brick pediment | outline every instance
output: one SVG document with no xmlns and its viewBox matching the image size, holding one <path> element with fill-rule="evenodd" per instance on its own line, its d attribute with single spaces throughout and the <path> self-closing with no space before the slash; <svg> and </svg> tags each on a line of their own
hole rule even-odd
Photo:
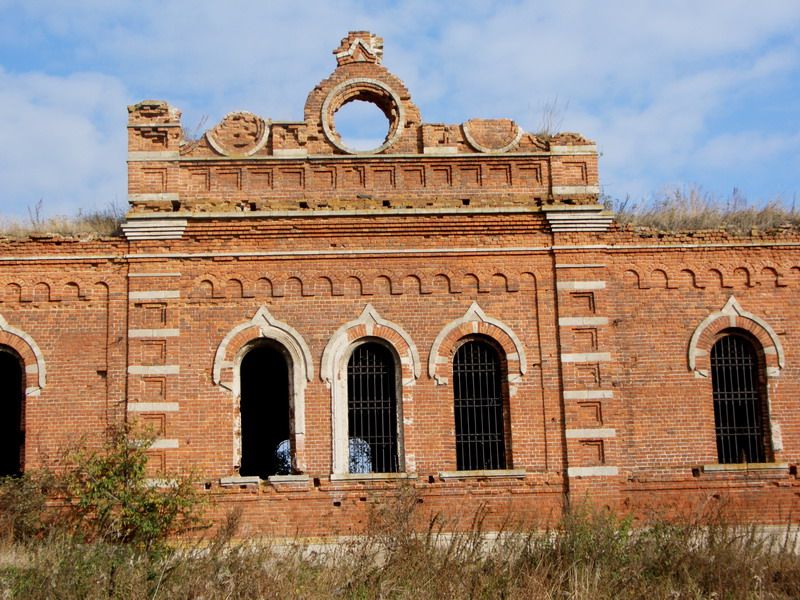
<svg viewBox="0 0 800 600">
<path fill-rule="evenodd" d="M 162 100 L 147 100 L 129 107 L 129 199 L 133 213 L 179 213 L 183 214 L 357 209 L 378 210 L 401 208 L 526 207 L 534 209 L 549 204 L 596 204 L 599 193 L 596 146 L 578 134 L 562 134 L 552 137 L 527 133 L 511 119 L 470 119 L 461 124 L 425 123 L 404 82 L 383 65 L 383 39 L 366 31 L 349 33 L 334 51 L 337 63 L 333 72 L 309 92 L 301 121 L 278 121 L 247 111 L 230 113 L 195 140 L 186 136 L 179 111 Z M 356 101 L 372 103 L 386 116 L 387 132 L 377 147 L 367 150 L 351 148 L 336 127 L 336 114 L 343 106 Z"/>
</svg>

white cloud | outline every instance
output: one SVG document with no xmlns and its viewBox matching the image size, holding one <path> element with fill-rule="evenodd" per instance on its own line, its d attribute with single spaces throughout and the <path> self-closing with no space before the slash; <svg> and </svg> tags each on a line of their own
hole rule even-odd
<svg viewBox="0 0 800 600">
<path fill-rule="evenodd" d="M 385 38 L 385 64 L 405 81 L 425 120 L 459 122 L 474 117 L 513 117 L 529 130 L 538 127 L 540 106 L 556 97 L 566 108 L 562 126 L 596 139 L 604 152 L 600 177 L 618 194 L 655 190 L 666 182 L 702 179 L 702 165 L 718 164 L 719 178 L 737 176 L 723 171 L 719 139 L 760 131 L 763 140 L 778 139 L 780 134 L 750 98 L 800 78 L 800 3 L 790 0 L 755 3 L 743 0 L 603 3 L 567 0 L 556 3 L 469 0 L 453 3 L 406 0 L 383 4 L 360 0 L 251 3 L 239 0 L 223 3 L 151 0 L 106 2 L 91 0 L 82 2 L 21 2 L 0 4 L 0 33 L 26 45 L 25 70 L 38 61 L 33 70 L 61 74 L 44 79 L 51 102 L 38 103 L 32 75 L 6 73 L 0 84 L 14 85 L 18 103 L 48 123 L 58 147 L 78 135 L 86 141 L 79 154 L 51 163 L 51 171 L 67 169 L 56 178 L 73 186 L 70 197 L 78 197 L 83 180 L 85 196 L 110 193 L 124 172 L 124 106 L 128 99 L 163 98 L 183 109 L 185 126 L 191 128 L 207 114 L 210 127 L 229 111 L 243 108 L 276 119 L 299 119 L 307 93 L 336 66 L 331 51 L 349 29 L 369 29 Z M 97 96 L 75 84 L 86 77 L 90 88 L 112 80 L 114 91 Z M 776 179 L 790 180 L 789 167 L 769 166 Z M 727 122 L 725 131 L 717 130 L 722 117 L 736 111 L 742 122 Z M 15 169 L 0 166 L 0 185 L 15 174 Z M 44 174 L 43 191 L 53 192 L 52 175 Z M 24 37 L 13 30 L 17 21 L 24 21 Z M 88 164 L 88 157 L 107 164 L 103 167 Z M 789 106 L 794 98 L 771 99 Z M 73 75 L 73 68 L 96 74 Z"/>
<path fill-rule="evenodd" d="M 0 131 L 0 201 L 6 214 L 24 214 L 26 209 L 42 199 L 46 213 L 71 213 L 80 207 L 102 207 L 125 198 L 126 116 L 126 96 L 122 85 L 115 79 L 95 74 L 78 74 L 62 77 L 33 74 L 16 75 L 0 70 L 0 116 L 4 124 Z"/>
<path fill-rule="evenodd" d="M 775 159 L 786 153 L 795 152 L 800 143 L 800 132 L 781 134 L 766 134 L 756 131 L 746 131 L 718 135 L 708 140 L 697 150 L 696 155 L 699 165 L 709 168 L 747 170 L 758 164 Z"/>
</svg>

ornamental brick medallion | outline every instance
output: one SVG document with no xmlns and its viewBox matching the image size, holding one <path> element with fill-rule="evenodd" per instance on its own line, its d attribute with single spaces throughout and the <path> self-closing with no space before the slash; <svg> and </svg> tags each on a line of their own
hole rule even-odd
<svg viewBox="0 0 800 600">
<path fill-rule="evenodd" d="M 462 124 L 462 129 L 466 140 L 473 148 L 481 152 L 495 154 L 507 152 L 517 147 L 524 133 L 522 129 L 513 121 L 509 119 L 471 119 Z"/>
<path fill-rule="evenodd" d="M 218 124 L 211 130 L 206 133 L 206 137 L 211 147 L 219 153 L 226 156 L 251 156 L 260 150 L 268 141 L 270 130 L 270 122 L 250 112 L 243 111 L 230 113 Z"/>
<path fill-rule="evenodd" d="M 376 79 L 366 78 L 354 78 L 337 85 L 327 96 L 322 107 L 322 124 L 326 138 L 339 149 L 350 154 L 372 154 L 381 152 L 393 144 L 400 136 L 405 125 L 405 112 L 399 97 L 387 84 Z M 343 106 L 348 103 L 357 100 L 369 102 L 377 106 L 386 117 L 389 123 L 389 128 L 384 142 L 376 148 L 364 151 L 353 150 L 345 145 L 335 127 L 335 114 Z"/>
</svg>

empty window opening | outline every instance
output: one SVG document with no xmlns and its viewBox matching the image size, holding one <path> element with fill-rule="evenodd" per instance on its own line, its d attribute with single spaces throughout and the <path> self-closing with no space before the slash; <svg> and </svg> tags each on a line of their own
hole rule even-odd
<svg viewBox="0 0 800 600">
<path fill-rule="evenodd" d="M 354 473 L 380 473 L 395 472 L 399 471 L 396 373 L 395 360 L 390 350 L 379 343 L 370 342 L 358 346 L 353 350 L 347 366 L 349 458 L 349 472 Z"/>
<path fill-rule="evenodd" d="M 24 381 L 22 362 L 19 356 L 12 349 L 5 347 L 0 347 L 0 477 L 18 475 L 22 473 L 24 457 L 24 415 L 23 411 Z"/>
<path fill-rule="evenodd" d="M 503 396 L 501 365 L 498 353 L 492 345 L 482 340 L 469 340 L 458 348 L 454 356 L 453 369 L 454 402 L 457 470 L 489 470 L 506 468 Z"/>
<path fill-rule="evenodd" d="M 711 349 L 711 369 L 718 463 L 766 462 L 767 458 L 766 443 L 763 425 L 767 420 L 759 374 L 758 358 L 753 344 L 744 336 L 732 334 L 721 337 Z"/>
<path fill-rule="evenodd" d="M 389 134 L 390 123 L 386 115 L 380 107 L 368 100 L 355 99 L 347 102 L 338 109 L 334 116 L 334 122 L 335 130 L 339 135 L 343 144 L 350 149 L 358 151 L 368 151 L 376 149 L 384 144 Z"/>
<path fill-rule="evenodd" d="M 240 371 L 241 375 L 241 437 L 242 451 L 240 475 L 265 477 L 272 475 L 282 475 L 291 473 L 290 410 L 289 391 L 289 368 L 287 359 L 279 347 L 264 343 L 249 350 L 242 360 Z"/>
</svg>

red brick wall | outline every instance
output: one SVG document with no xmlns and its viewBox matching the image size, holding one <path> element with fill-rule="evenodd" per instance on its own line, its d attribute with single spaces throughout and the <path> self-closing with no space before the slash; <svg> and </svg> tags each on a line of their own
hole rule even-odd
<svg viewBox="0 0 800 600">
<path fill-rule="evenodd" d="M 0 242 L 0 342 L 22 355 L 27 372 L 25 469 L 56 464 L 61 453 L 75 442 L 99 443 L 107 424 L 138 419 L 158 436 L 149 469 L 156 479 L 177 471 L 193 475 L 220 512 L 241 505 L 248 532 L 315 535 L 356 531 L 366 524 L 370 508 L 410 484 L 428 514 L 443 513 L 452 527 L 469 524 L 476 508 L 485 511 L 487 527 L 515 521 L 543 524 L 557 518 L 566 504 L 588 501 L 644 516 L 653 511 L 695 511 L 719 504 L 752 521 L 781 522 L 797 512 L 796 466 L 800 458 L 800 418 L 794 405 L 800 383 L 794 352 L 800 334 L 793 295 L 800 284 L 800 236 L 794 230 L 735 238 L 716 231 L 691 235 L 642 233 L 612 226 L 598 204 L 597 148 L 575 133 L 549 138 L 523 133 L 509 120 L 473 120 L 461 125 L 424 124 L 404 85 L 380 65 L 380 40 L 360 31 L 343 40 L 337 70 L 310 93 L 302 123 L 274 123 L 247 113 L 230 116 L 199 141 L 184 140 L 178 110 L 152 100 L 129 108 L 129 188 L 132 207 L 123 238 L 81 242 L 53 237 Z M 333 410 L 338 370 L 329 368 L 339 334 L 345 345 L 361 337 L 383 337 L 402 360 L 402 431 L 406 478 L 348 478 L 335 471 Z M 305 428 L 295 438 L 298 478 L 258 483 L 237 480 L 236 363 L 262 330 L 276 339 L 303 340 L 293 351 L 311 376 L 294 382 L 303 389 Z M 711 386 L 704 351 L 724 325 L 748 328 L 767 351 L 777 339 L 784 352 L 763 354 L 763 372 L 775 450 L 768 465 L 720 469 L 717 463 Z M 456 470 L 451 360 L 459 339 L 474 334 L 490 336 L 503 349 L 508 411 L 507 472 L 451 473 Z M 396 94 L 405 119 L 394 142 L 378 153 L 356 154 L 335 145 L 323 126 L 326 98 L 356 77 L 377 81 Z M 727 311 L 703 331 L 690 369 L 690 341 L 705 319 L 729 305 Z M 360 89 L 357 78 L 351 90 L 383 103 L 379 88 Z"/>
</svg>

